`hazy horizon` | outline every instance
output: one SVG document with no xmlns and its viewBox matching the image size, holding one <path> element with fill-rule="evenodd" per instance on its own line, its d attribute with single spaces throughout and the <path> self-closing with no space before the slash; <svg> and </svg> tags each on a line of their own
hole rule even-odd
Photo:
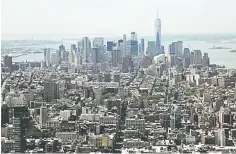
<svg viewBox="0 0 236 154">
<path fill-rule="evenodd" d="M 124 34 L 128 34 L 132 31 L 137 32 L 138 36 L 154 36 L 154 24 L 157 14 L 157 9 L 162 22 L 162 35 L 170 35 L 213 34 L 227 34 L 236 33 L 236 11 L 234 11 L 234 6 L 236 6 L 236 1 L 234 0 L 184 0 L 147 0 L 149 1 L 141 0 L 75 0 L 19 0 L 2 0 L 2 15 L 1 13 L 2 26 L 1 30 L 2 36 L 11 35 L 60 35 L 99 36 L 119 36 Z"/>
</svg>

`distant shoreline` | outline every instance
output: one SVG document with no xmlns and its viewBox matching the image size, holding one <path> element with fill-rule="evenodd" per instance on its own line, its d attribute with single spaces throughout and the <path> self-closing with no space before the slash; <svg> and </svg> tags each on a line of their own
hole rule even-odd
<svg viewBox="0 0 236 154">
<path fill-rule="evenodd" d="M 117 35 L 111 34 L 99 34 L 101 35 L 95 34 L 59 34 L 39 35 L 35 34 L 29 35 L 25 35 L 19 34 L 21 35 L 7 34 L 1 34 L 2 38 L 0 38 L 4 41 L 24 40 L 55 40 L 60 41 L 63 39 L 72 39 L 70 38 L 76 39 L 80 39 L 85 36 L 91 38 L 98 37 L 102 37 L 106 39 L 122 38 L 124 34 Z M 223 34 L 162 34 L 162 40 L 176 40 L 178 39 L 183 41 L 186 40 L 198 40 L 207 41 L 212 40 L 210 41 L 228 40 L 232 40 L 236 41 L 236 33 L 234 34 L 230 34 L 224 33 L 226 34 L 221 33 Z M 138 35 L 139 40 L 140 39 L 143 38 L 149 40 L 153 40 L 154 38 L 154 36 L 147 36 L 143 35 L 143 36 Z M 124 33 L 128 36 L 131 34 L 129 33 Z"/>
</svg>

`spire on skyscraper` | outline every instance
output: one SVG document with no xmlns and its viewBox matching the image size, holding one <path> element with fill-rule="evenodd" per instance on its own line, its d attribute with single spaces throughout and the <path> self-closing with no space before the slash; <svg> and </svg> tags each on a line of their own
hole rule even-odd
<svg viewBox="0 0 236 154">
<path fill-rule="evenodd" d="M 159 18 L 158 9 L 157 7 L 157 20 Z"/>
</svg>

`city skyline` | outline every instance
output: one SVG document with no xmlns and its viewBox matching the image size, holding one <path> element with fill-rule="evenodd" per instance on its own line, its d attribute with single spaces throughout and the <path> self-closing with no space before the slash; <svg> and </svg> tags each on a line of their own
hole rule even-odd
<svg viewBox="0 0 236 154">
<path fill-rule="evenodd" d="M 236 33 L 236 23 L 233 19 L 236 15 L 236 13 L 232 11 L 235 2 L 232 0 L 227 0 L 227 4 L 222 1 L 214 1 L 210 0 L 206 2 L 202 0 L 198 1 L 189 1 L 183 0 L 176 2 L 172 0 L 164 1 L 141 1 L 133 1 L 131 0 L 127 2 L 123 0 L 116 1 L 116 3 L 105 0 L 97 1 L 92 0 L 84 1 L 73 1 L 75 0 L 65 1 L 60 0 L 58 1 L 34 1 L 34 2 L 26 0 L 20 1 L 9 0 L 2 2 L 2 36 L 7 35 L 57 35 L 93 35 L 97 36 L 102 35 L 115 36 L 129 33 L 133 31 L 137 32 L 139 36 L 153 36 L 154 31 L 153 26 L 156 16 L 157 9 L 162 21 L 162 31 L 163 35 L 170 34 L 193 34 L 232 33 Z"/>
</svg>

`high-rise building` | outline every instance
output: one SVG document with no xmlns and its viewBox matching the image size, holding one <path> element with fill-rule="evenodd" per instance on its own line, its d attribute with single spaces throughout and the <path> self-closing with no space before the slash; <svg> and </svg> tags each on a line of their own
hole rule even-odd
<svg viewBox="0 0 236 154">
<path fill-rule="evenodd" d="M 29 116 L 28 108 L 25 106 L 20 106 L 18 107 L 14 107 L 13 110 L 13 138 L 14 142 L 13 149 L 15 152 L 19 152 L 24 153 L 26 149 L 26 137 L 27 121 L 28 123 L 27 119 Z"/>
<path fill-rule="evenodd" d="M 201 50 L 194 50 L 194 64 L 197 65 L 201 65 L 202 63 L 202 55 Z"/>
<path fill-rule="evenodd" d="M 155 36 L 156 46 L 157 54 L 161 53 L 160 52 L 161 44 L 161 18 L 160 20 L 159 16 L 157 12 L 157 17 L 155 21 Z"/>
<path fill-rule="evenodd" d="M 112 65 L 113 67 L 117 67 L 121 60 L 120 51 L 121 50 L 115 49 L 112 51 Z"/>
<path fill-rule="evenodd" d="M 142 48 L 142 44 L 140 42 L 138 45 L 138 55 L 140 56 L 141 55 L 142 56 L 143 55 Z"/>
<path fill-rule="evenodd" d="M 59 46 L 59 48 L 58 57 L 61 57 L 57 59 L 60 59 L 61 60 L 60 63 L 61 65 L 61 61 L 65 61 L 65 51 L 66 53 L 65 47 L 66 46 L 63 45 Z"/>
<path fill-rule="evenodd" d="M 7 55 L 5 56 L 4 57 L 4 67 L 8 67 L 11 71 L 12 69 L 12 57 L 11 57 Z"/>
<path fill-rule="evenodd" d="M 122 46 L 120 45 L 123 44 L 123 40 L 121 39 L 119 40 L 118 41 L 118 46 Z"/>
<path fill-rule="evenodd" d="M 170 63 L 170 66 L 172 67 L 176 64 L 175 60 L 176 61 L 175 55 L 174 54 L 170 54 L 170 61 L 169 59 Z"/>
<path fill-rule="evenodd" d="M 117 49 L 120 50 L 120 58 L 122 59 L 124 56 L 124 51 L 123 46 L 124 48 L 123 44 L 123 40 L 118 40 L 118 44 Z"/>
<path fill-rule="evenodd" d="M 177 57 L 182 57 L 183 53 L 183 42 L 181 41 L 177 41 L 176 44 L 176 48 L 177 46 L 175 54 Z"/>
<path fill-rule="evenodd" d="M 190 59 L 190 52 L 189 48 L 184 48 L 183 54 L 183 58 L 189 57 Z"/>
<path fill-rule="evenodd" d="M 83 64 L 86 63 L 90 62 L 89 61 L 89 57 L 91 50 L 91 43 L 88 37 L 84 37 L 82 40 L 82 60 Z"/>
<path fill-rule="evenodd" d="M 93 41 L 93 47 L 99 47 L 100 48 L 104 46 L 104 38 L 102 37 L 95 37 Z"/>
<path fill-rule="evenodd" d="M 144 39 L 141 39 L 141 51 L 144 52 L 145 50 L 145 44 Z"/>
<path fill-rule="evenodd" d="M 50 50 L 45 48 L 44 51 L 44 61 L 46 65 L 46 67 L 50 67 L 51 63 L 50 62 L 51 58 L 49 57 L 51 57 L 51 53 Z"/>
<path fill-rule="evenodd" d="M 60 51 L 64 51 L 65 50 L 65 46 L 64 45 L 60 45 L 59 48 Z"/>
<path fill-rule="evenodd" d="M 6 124 L 7 123 L 9 123 L 9 108 L 6 103 L 7 102 L 3 102 L 1 108 L 1 122 L 2 126 Z"/>
<path fill-rule="evenodd" d="M 203 60 L 203 65 L 205 66 L 209 66 L 210 64 L 210 60 L 208 54 L 209 53 L 204 53 Z"/>
<path fill-rule="evenodd" d="M 51 102 L 55 99 L 58 99 L 59 97 L 59 83 L 56 82 L 56 80 L 45 80 L 44 83 L 44 90 L 43 97 L 46 102 Z"/>
<path fill-rule="evenodd" d="M 100 48 L 98 47 L 93 47 L 92 50 L 92 54 L 91 52 L 92 56 L 92 62 L 95 64 L 99 62 L 100 60 Z"/>
<path fill-rule="evenodd" d="M 185 68 L 189 68 L 189 67 L 191 63 L 190 57 L 185 57 L 183 60 L 183 67 Z"/>
<path fill-rule="evenodd" d="M 127 48 L 126 35 L 123 35 L 123 56 L 124 58 L 127 54 Z"/>
<path fill-rule="evenodd" d="M 123 60 L 122 67 L 122 71 L 123 73 L 134 72 L 134 64 L 131 56 L 129 55 L 128 55 L 124 57 Z"/>
<path fill-rule="evenodd" d="M 107 41 L 107 51 L 113 51 L 114 43 L 113 41 Z"/>
<path fill-rule="evenodd" d="M 161 46 L 160 53 L 158 54 L 165 54 L 165 50 L 164 46 Z"/>
<path fill-rule="evenodd" d="M 76 50 L 76 44 L 72 44 L 71 47 L 71 51 L 76 52 L 77 48 Z"/>
<path fill-rule="evenodd" d="M 77 50 L 78 52 L 82 52 L 82 41 L 78 41 L 77 46 Z"/>
<path fill-rule="evenodd" d="M 114 82 L 120 82 L 120 75 L 121 74 L 115 73 L 113 77 Z"/>
<path fill-rule="evenodd" d="M 57 53 L 52 53 L 51 60 L 51 64 L 54 65 L 58 64 L 58 58 Z"/>
<path fill-rule="evenodd" d="M 64 61 L 68 63 L 69 61 L 70 52 L 69 51 L 65 51 L 64 54 L 64 59 L 65 57 Z"/>
<path fill-rule="evenodd" d="M 105 53 L 104 44 L 104 38 L 102 37 L 95 37 L 93 41 L 93 47 L 95 48 L 99 48 L 99 61 L 101 61 L 105 60 L 105 58 L 104 51 Z"/>
<path fill-rule="evenodd" d="M 176 42 L 171 42 L 173 43 L 169 45 L 169 54 L 175 54 L 176 57 L 182 57 L 183 51 L 182 52 L 183 48 L 183 42 L 182 41 L 178 41 Z"/>
<path fill-rule="evenodd" d="M 40 128 L 46 128 L 46 123 L 48 114 L 47 116 L 47 107 L 45 106 L 41 106 L 40 111 L 39 122 Z"/>
<path fill-rule="evenodd" d="M 60 64 L 61 64 L 62 58 L 62 54 L 61 56 L 62 51 L 60 49 L 56 51 L 57 63 Z"/>
<path fill-rule="evenodd" d="M 131 40 L 137 40 L 137 34 L 135 32 L 131 32 Z"/>
<path fill-rule="evenodd" d="M 191 52 L 190 55 L 190 65 L 193 65 L 194 63 L 194 52 Z"/>
<path fill-rule="evenodd" d="M 72 51 L 67 52 L 69 53 L 68 58 L 68 63 L 70 64 L 75 63 L 75 52 L 71 50 Z"/>
<path fill-rule="evenodd" d="M 109 73 L 105 73 L 104 76 L 104 82 L 110 82 L 111 80 L 111 74 Z"/>
<path fill-rule="evenodd" d="M 130 40 L 128 41 L 127 42 L 127 53 L 133 56 L 138 56 L 138 41 L 136 40 Z"/>
<path fill-rule="evenodd" d="M 176 42 L 171 42 L 173 43 L 169 45 L 169 54 L 172 55 L 176 53 L 176 44 L 175 46 Z"/>
<path fill-rule="evenodd" d="M 155 41 L 148 41 L 147 54 L 148 56 L 152 57 L 156 56 L 156 48 Z"/>
<path fill-rule="evenodd" d="M 96 101 L 97 106 L 98 105 L 100 105 L 102 98 L 102 88 L 100 87 L 96 87 L 93 89 L 94 95 L 94 97 Z"/>
</svg>

